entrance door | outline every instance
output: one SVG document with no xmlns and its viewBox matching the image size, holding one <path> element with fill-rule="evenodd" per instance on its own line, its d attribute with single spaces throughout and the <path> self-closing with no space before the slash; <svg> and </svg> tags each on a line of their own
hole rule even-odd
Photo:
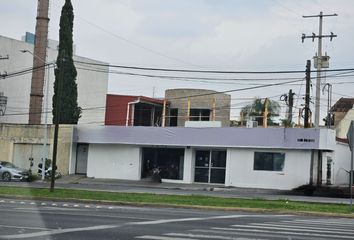
<svg viewBox="0 0 354 240">
<path fill-rule="evenodd" d="M 14 143 L 14 148 L 13 163 L 17 166 L 24 169 L 29 169 L 30 167 L 30 158 L 33 162 L 32 170 L 37 171 L 38 165 L 38 164 L 42 162 L 43 154 L 43 148 L 44 146 L 40 144 L 22 143 Z M 48 151 L 49 145 L 46 145 L 46 154 L 48 157 Z"/>
<path fill-rule="evenodd" d="M 226 150 L 196 150 L 195 169 L 195 177 L 194 182 L 210 183 L 218 183 L 225 184 L 226 158 Z"/>
<path fill-rule="evenodd" d="M 88 144 L 78 144 L 77 149 L 77 153 L 76 166 L 75 173 L 78 174 L 87 174 L 87 168 L 88 150 Z"/>
</svg>

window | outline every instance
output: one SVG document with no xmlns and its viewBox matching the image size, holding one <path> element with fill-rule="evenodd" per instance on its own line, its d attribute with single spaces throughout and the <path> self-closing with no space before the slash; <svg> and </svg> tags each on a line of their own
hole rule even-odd
<svg viewBox="0 0 354 240">
<path fill-rule="evenodd" d="M 210 109 L 190 109 L 190 121 L 209 121 L 210 119 Z"/>
<path fill-rule="evenodd" d="M 170 111 L 170 122 L 169 126 L 178 126 L 178 109 L 176 108 L 171 108 Z"/>
<path fill-rule="evenodd" d="M 180 148 L 142 148 L 143 152 L 142 153 L 143 160 L 142 173 L 142 178 L 147 178 L 152 176 L 154 169 L 159 169 L 161 178 L 168 179 L 183 180 L 184 158 L 184 149 Z"/>
<path fill-rule="evenodd" d="M 263 152 L 255 152 L 254 157 L 254 170 L 273 171 L 283 171 L 285 158 L 285 153 L 281 153 Z"/>
</svg>

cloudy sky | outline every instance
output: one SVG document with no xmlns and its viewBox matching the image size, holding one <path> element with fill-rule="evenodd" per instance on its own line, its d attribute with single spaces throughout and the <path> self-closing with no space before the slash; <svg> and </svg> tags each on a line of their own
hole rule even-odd
<svg viewBox="0 0 354 240">
<path fill-rule="evenodd" d="M 331 57 L 330 68 L 354 68 L 354 1 L 350 0 L 171 0 L 72 0 L 75 15 L 74 32 L 74 41 L 77 47 L 76 54 L 113 64 L 122 65 L 161 68 L 241 71 L 271 71 L 304 70 L 307 59 L 312 59 L 317 49 L 317 41 L 313 42 L 309 39 L 301 44 L 301 34 L 318 33 L 318 18 L 302 18 L 303 15 L 317 15 L 321 10 L 326 14 L 338 13 L 337 17 L 324 18 L 323 33 L 328 35 L 331 31 L 339 36 L 331 42 L 327 38 L 323 42 L 323 50 Z M 304 74 L 270 74 L 266 75 L 240 74 L 225 74 L 221 75 L 148 72 L 154 75 L 167 75 L 188 77 L 181 79 L 150 78 L 124 75 L 114 73 L 110 74 L 109 93 L 162 97 L 167 88 L 203 88 L 224 91 L 275 83 L 280 81 L 261 80 L 235 81 L 224 80 L 204 81 L 187 78 L 252 78 L 302 78 Z M 18 39 L 27 31 L 34 32 L 37 0 L 2 0 L 0 18 L 1 26 L 0 35 Z M 240 107 L 250 101 L 254 97 L 269 97 L 274 100 L 279 100 L 280 95 L 288 92 L 290 88 L 296 93 L 295 100 L 296 106 L 301 108 L 305 88 L 303 80 L 294 84 L 268 87 L 252 90 L 236 91 L 231 93 L 234 107 L 233 116 L 237 117 Z M 326 78 L 327 82 L 333 84 L 333 99 L 352 96 L 354 92 L 354 77 Z M 60 11 L 64 0 L 51 1 L 49 38 L 57 40 Z M 325 115 L 326 95 L 321 95 L 323 99 L 321 112 Z M 117 69 L 111 69 L 115 71 L 126 71 Z M 147 72 L 133 72 L 146 74 Z"/>
</svg>

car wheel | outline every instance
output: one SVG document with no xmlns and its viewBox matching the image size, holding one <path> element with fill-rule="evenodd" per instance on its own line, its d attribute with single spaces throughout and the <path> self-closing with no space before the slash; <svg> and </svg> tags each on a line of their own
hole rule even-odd
<svg viewBox="0 0 354 240">
<path fill-rule="evenodd" d="M 2 178 L 3 180 L 9 182 L 7 181 L 11 181 L 11 174 L 8 172 L 4 172 L 2 176 Z"/>
</svg>

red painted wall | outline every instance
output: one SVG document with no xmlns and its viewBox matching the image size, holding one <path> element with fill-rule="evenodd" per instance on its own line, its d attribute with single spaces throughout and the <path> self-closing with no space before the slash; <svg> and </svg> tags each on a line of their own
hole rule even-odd
<svg viewBox="0 0 354 240">
<path fill-rule="evenodd" d="M 126 124 L 126 117 L 128 105 L 129 102 L 133 102 L 139 99 L 140 97 L 141 101 L 164 105 L 163 104 L 164 100 L 157 99 L 141 96 L 119 95 L 107 94 L 106 101 L 105 126 L 106 125 L 114 125 L 125 126 Z M 131 123 L 131 115 L 129 118 L 129 126 Z M 131 113 L 131 108 L 130 110 L 130 115 Z"/>
<path fill-rule="evenodd" d="M 105 125 L 116 125 L 125 126 L 126 124 L 126 118 L 128 103 L 139 99 L 138 98 L 137 96 L 115 95 L 107 94 L 106 103 Z"/>
</svg>

